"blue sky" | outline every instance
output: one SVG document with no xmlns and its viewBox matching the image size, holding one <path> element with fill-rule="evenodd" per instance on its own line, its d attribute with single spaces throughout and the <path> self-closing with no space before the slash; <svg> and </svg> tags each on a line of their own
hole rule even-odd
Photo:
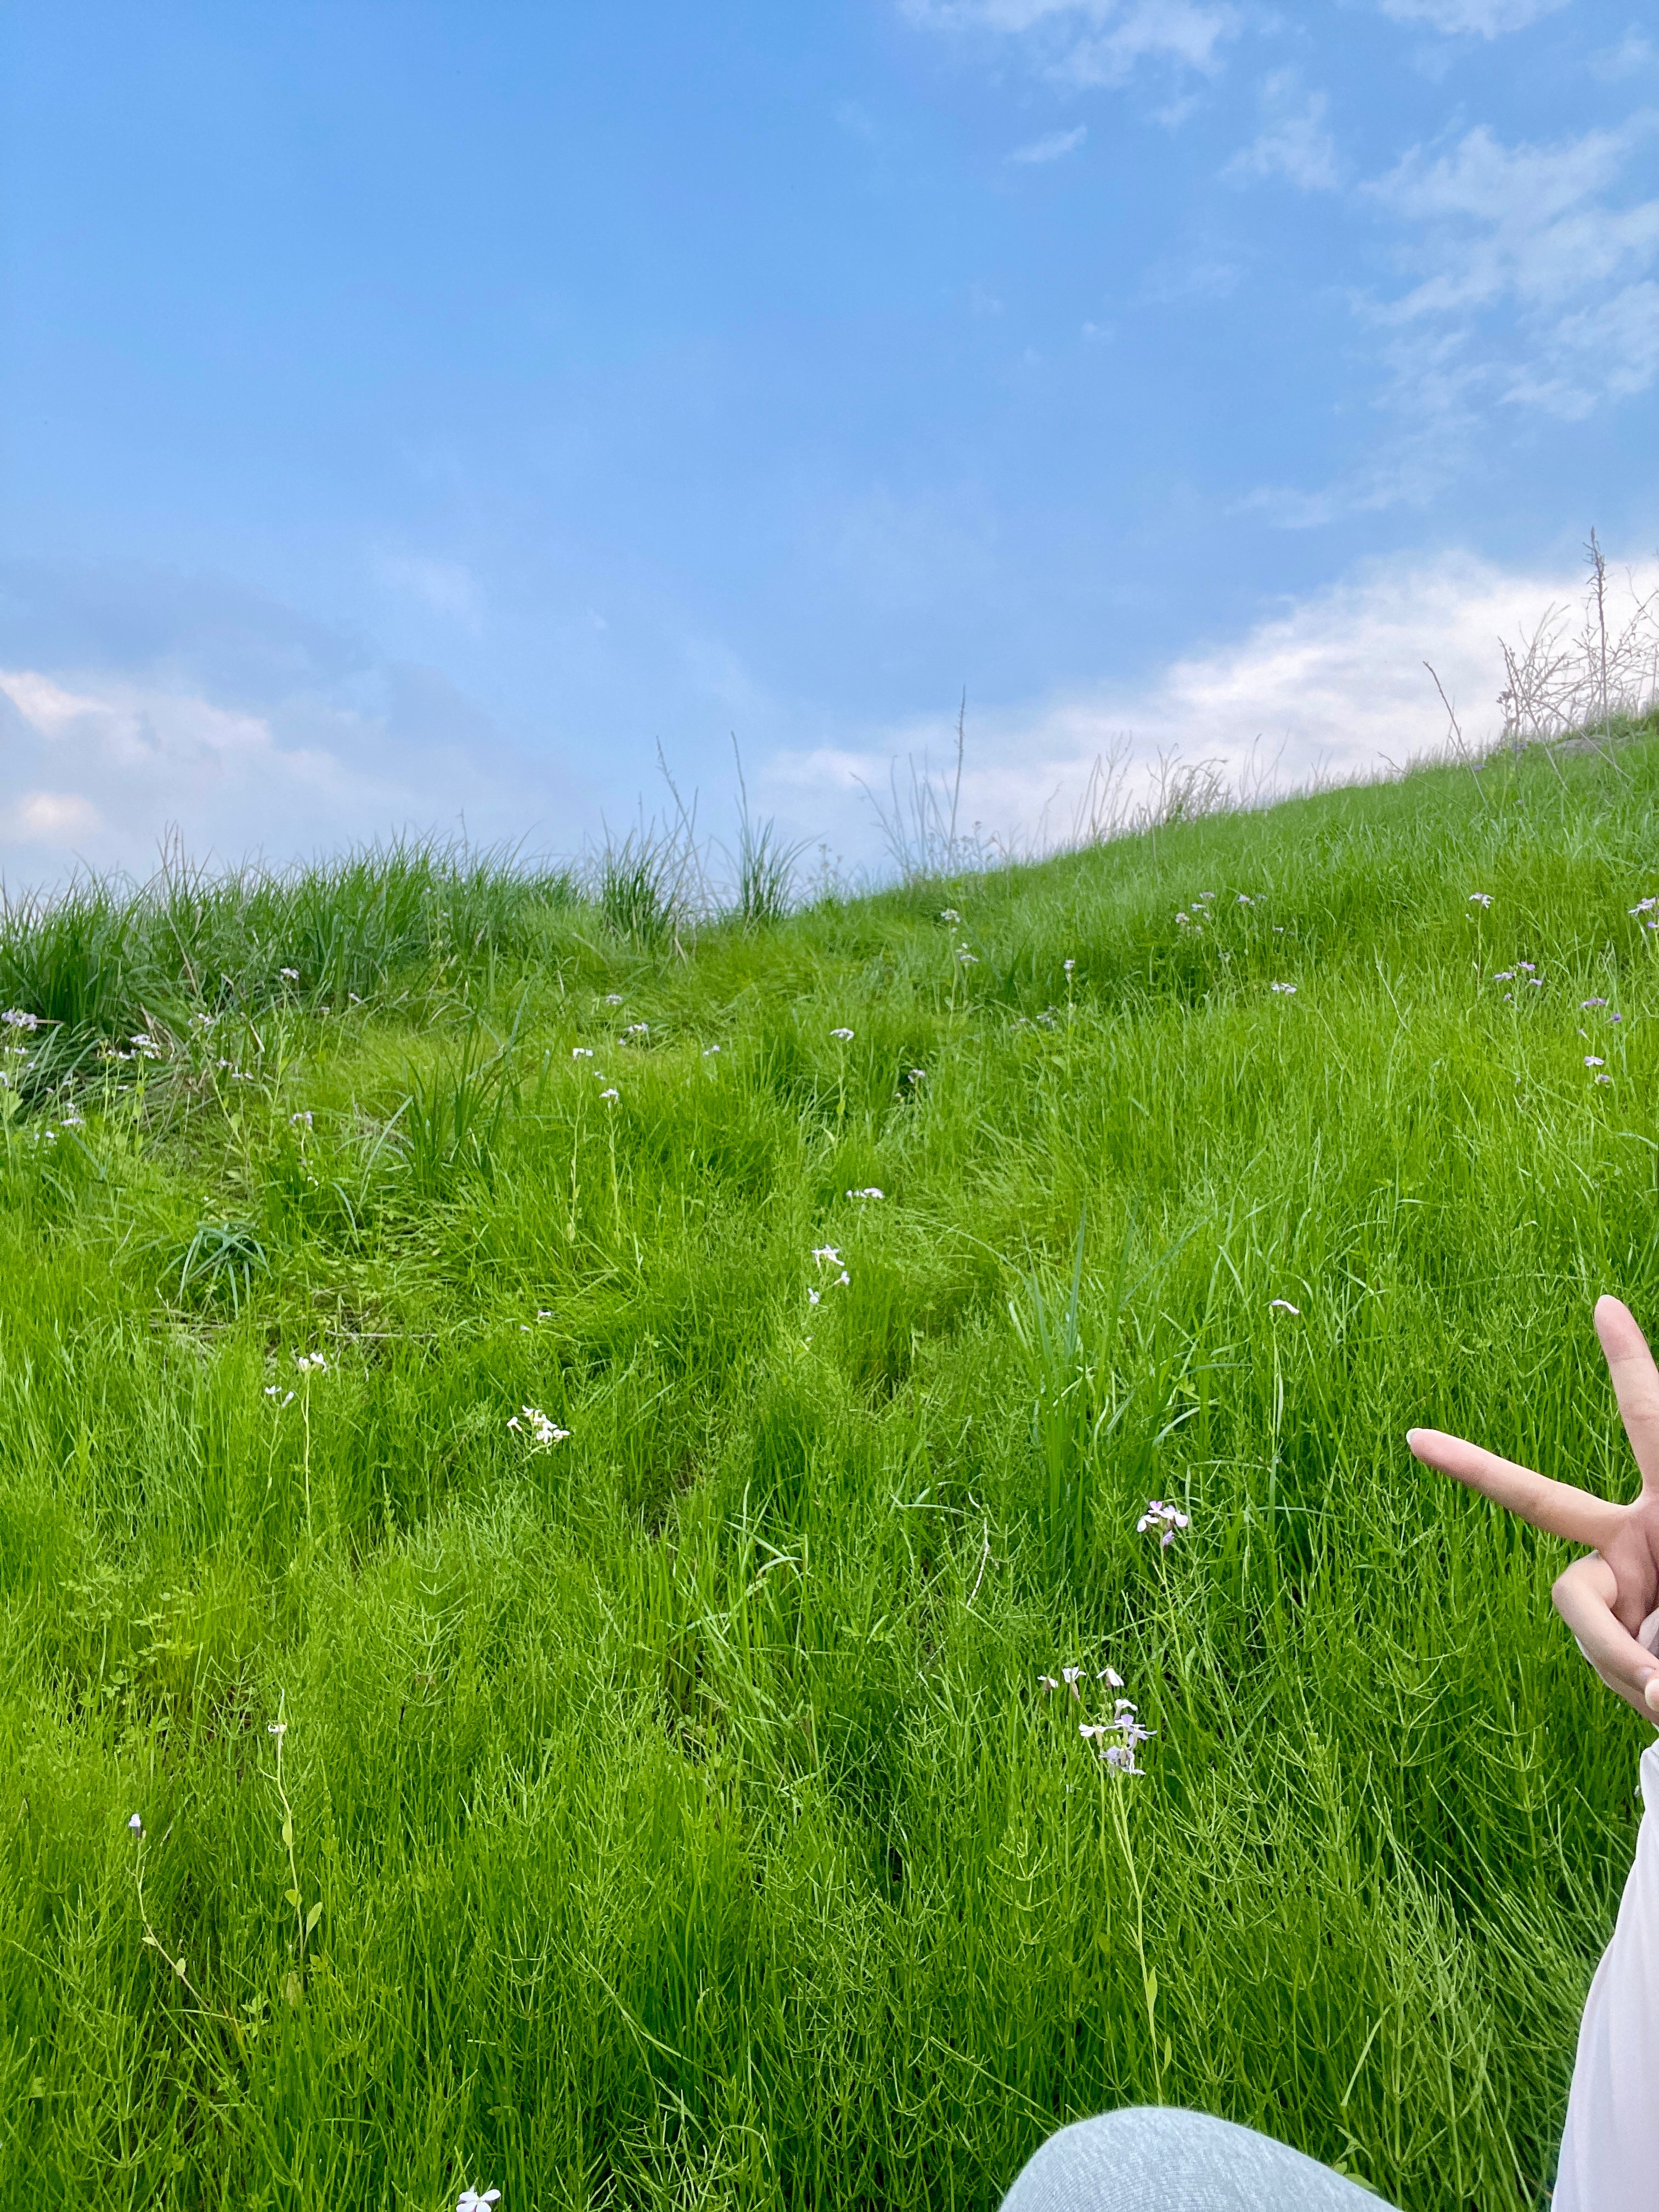
<svg viewBox="0 0 1659 2212">
<path fill-rule="evenodd" d="M 1111 744 L 1240 763 L 1258 736 L 1286 774 L 1356 770 L 1434 740 L 1441 720 L 1419 662 L 1435 657 L 1478 727 L 1498 685 L 1495 635 L 1571 585 L 1589 525 L 1620 558 L 1652 557 L 1659 335 L 1659 43 L 1607 0 L 1370 0 L 1267 9 L 1222 0 L 847 0 L 841 5 L 248 4 L 114 6 L 12 0 L 0 33 L 0 860 L 12 887 L 87 863 L 143 867 L 170 822 L 198 854 L 280 859 L 412 824 L 563 852 L 659 796 L 656 745 L 720 817 L 735 732 L 759 801 L 857 863 L 876 849 L 857 778 L 945 739 L 967 686 L 972 810 L 1000 835 L 1029 835 Z"/>
</svg>

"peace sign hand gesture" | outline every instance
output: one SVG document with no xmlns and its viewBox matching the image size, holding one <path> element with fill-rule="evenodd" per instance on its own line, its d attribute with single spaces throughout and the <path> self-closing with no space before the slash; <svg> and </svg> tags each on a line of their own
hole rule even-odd
<svg viewBox="0 0 1659 2212">
<path fill-rule="evenodd" d="M 1551 1480 L 1468 1442 L 1432 1430 L 1411 1430 L 1407 1443 L 1417 1458 L 1516 1512 L 1530 1523 L 1571 1541 L 1595 1547 L 1567 1568 L 1553 1585 L 1553 1601 L 1599 1678 L 1646 1717 L 1659 1724 L 1659 1371 L 1639 1328 L 1624 1304 L 1605 1296 L 1595 1304 L 1595 1319 L 1624 1424 L 1642 1477 L 1640 1493 L 1629 1505 L 1614 1504 L 1568 1484 Z"/>
</svg>

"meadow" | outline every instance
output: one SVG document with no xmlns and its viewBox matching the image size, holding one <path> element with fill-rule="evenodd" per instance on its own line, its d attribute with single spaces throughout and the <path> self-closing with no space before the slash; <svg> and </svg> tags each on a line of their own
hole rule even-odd
<svg viewBox="0 0 1659 2212">
<path fill-rule="evenodd" d="M 1546 2204 L 1580 2007 L 1630 1863 L 1643 1724 L 1592 1680 L 1547 1601 L 1565 1550 L 1413 1464 L 1403 1432 L 1425 1421 L 1624 1495 L 1632 1477 L 1589 1318 L 1603 1290 L 1658 1324 L 1659 744 L 1650 725 L 1611 751 L 1543 749 L 1156 829 L 1050 860 L 678 925 L 646 877 L 597 882 L 410 848 L 278 876 L 81 888 L 0 921 L 0 2198 L 9 2204 L 442 2212 L 473 2187 L 514 2212 L 554 2207 L 991 2207 L 1036 2142 L 1062 2120 L 1132 2100 L 1186 2102 L 1269 2130 L 1418 2212 Z"/>
</svg>

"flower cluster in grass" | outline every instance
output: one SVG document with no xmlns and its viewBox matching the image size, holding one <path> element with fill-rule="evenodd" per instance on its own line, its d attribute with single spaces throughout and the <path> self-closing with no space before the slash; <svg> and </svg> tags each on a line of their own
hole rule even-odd
<svg viewBox="0 0 1659 2212">
<path fill-rule="evenodd" d="M 532 1450 L 545 1450 L 568 1439 L 570 1431 L 553 1421 L 538 1407 L 526 1404 L 520 1407 L 518 1413 L 508 1418 L 506 1425 L 508 1430 L 521 1433 Z"/>
<path fill-rule="evenodd" d="M 1109 1665 L 1097 1671 L 1092 1681 L 1118 1693 L 1112 1698 L 1110 1716 L 1078 1723 L 1078 1734 L 1108 1769 L 1127 1775 L 1141 1775 L 1145 1771 L 1134 1757 L 1139 1746 L 1152 1740 L 1156 1732 L 1140 1723 L 1136 1705 L 1121 1693 L 1126 1686 L 1122 1677 Z M 1084 1702 L 1085 1670 L 1075 1665 L 1062 1667 L 1058 1676 L 1039 1675 L 1039 1685 L 1048 1693 L 1066 1690 L 1079 1705 Z"/>
</svg>

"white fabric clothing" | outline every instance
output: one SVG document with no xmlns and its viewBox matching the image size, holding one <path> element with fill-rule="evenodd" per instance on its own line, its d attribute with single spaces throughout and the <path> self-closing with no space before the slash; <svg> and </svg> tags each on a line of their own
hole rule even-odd
<svg viewBox="0 0 1659 2212">
<path fill-rule="evenodd" d="M 1659 1741 L 1641 1756 L 1640 1778 L 1644 1808 L 1635 1856 L 1623 1895 L 1614 1932 L 1593 1980 L 1583 2016 L 1552 2212 L 1659 2212 Z"/>
</svg>

